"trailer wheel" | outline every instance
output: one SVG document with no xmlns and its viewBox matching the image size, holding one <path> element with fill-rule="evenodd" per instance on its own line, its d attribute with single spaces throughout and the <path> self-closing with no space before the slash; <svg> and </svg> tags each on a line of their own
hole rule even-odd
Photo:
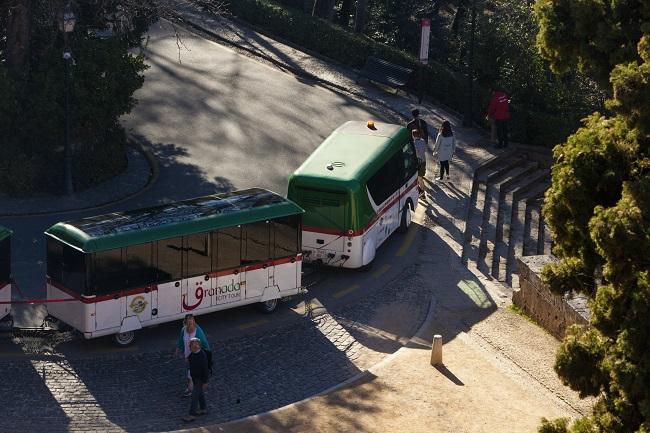
<svg viewBox="0 0 650 433">
<path fill-rule="evenodd" d="M 113 340 L 115 344 L 119 347 L 125 347 L 131 345 L 135 340 L 136 335 L 135 331 L 128 331 L 121 333 L 117 333 L 113 335 Z"/>
<path fill-rule="evenodd" d="M 276 308 L 278 304 L 278 300 L 277 298 L 275 299 L 271 299 L 266 301 L 260 302 L 256 305 L 257 309 L 261 312 L 265 314 L 269 314 L 273 312 Z"/>
</svg>

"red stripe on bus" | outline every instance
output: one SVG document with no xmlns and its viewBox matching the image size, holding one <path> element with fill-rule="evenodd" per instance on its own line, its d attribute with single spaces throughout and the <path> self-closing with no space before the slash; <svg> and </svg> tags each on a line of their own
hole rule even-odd
<svg viewBox="0 0 650 433">
<path fill-rule="evenodd" d="M 53 282 L 48 277 L 48 283 L 54 287 L 64 292 L 79 301 L 85 304 L 90 304 L 113 299 L 118 299 L 122 297 L 145 293 L 156 290 L 158 290 L 158 285 L 154 284 L 150 286 L 139 287 L 105 295 L 87 296 L 79 294 L 69 289 L 58 283 Z M 249 271 L 263 268 L 264 263 L 243 267 L 239 267 L 208 274 L 210 278 L 230 275 L 248 270 Z M 302 261 L 302 254 L 295 256 L 290 256 L 265 263 L 268 266 L 272 266 L 295 262 Z M 58 303 L 64 300 L 57 300 Z"/>
<path fill-rule="evenodd" d="M 336 229 L 318 227 L 314 226 L 309 226 L 303 225 L 303 231 L 324 234 L 343 236 L 354 237 L 359 236 L 366 232 L 370 227 L 398 201 L 408 194 L 411 190 L 417 186 L 417 180 L 397 197 L 376 214 L 364 227 L 358 230 L 350 232 L 347 232 Z"/>
</svg>

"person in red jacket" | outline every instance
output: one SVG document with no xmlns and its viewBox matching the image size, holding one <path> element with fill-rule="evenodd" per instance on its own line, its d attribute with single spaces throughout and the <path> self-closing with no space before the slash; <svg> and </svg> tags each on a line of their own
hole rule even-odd
<svg viewBox="0 0 650 433">
<path fill-rule="evenodd" d="M 502 148 L 507 147 L 508 143 L 507 122 L 510 117 L 509 108 L 509 98 L 507 94 L 500 90 L 493 89 L 488 108 L 488 117 L 494 120 L 496 124 L 498 140 L 497 148 Z"/>
</svg>

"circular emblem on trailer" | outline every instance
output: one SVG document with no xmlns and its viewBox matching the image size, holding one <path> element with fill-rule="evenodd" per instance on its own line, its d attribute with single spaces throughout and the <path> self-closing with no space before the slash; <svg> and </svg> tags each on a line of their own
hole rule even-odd
<svg viewBox="0 0 650 433">
<path fill-rule="evenodd" d="M 135 313 L 138 314 L 142 313 L 145 309 L 147 305 L 147 301 L 145 300 L 144 296 L 136 296 L 136 297 L 132 299 L 129 305 L 131 310 Z"/>
</svg>

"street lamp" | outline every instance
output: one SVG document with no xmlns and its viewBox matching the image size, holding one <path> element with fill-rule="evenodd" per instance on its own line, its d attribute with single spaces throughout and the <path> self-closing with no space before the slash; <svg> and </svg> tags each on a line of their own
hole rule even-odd
<svg viewBox="0 0 650 433">
<path fill-rule="evenodd" d="M 65 195 L 73 195 L 72 168 L 72 159 L 70 137 L 71 122 L 70 105 L 70 97 L 71 69 L 70 65 L 72 60 L 72 54 L 69 47 L 68 38 L 68 34 L 73 32 L 76 22 L 76 17 L 69 3 L 63 11 L 60 18 L 59 26 L 64 36 L 64 49 L 63 56 L 65 67 L 64 93 L 65 103 L 65 124 L 64 147 L 64 179 Z"/>
</svg>

